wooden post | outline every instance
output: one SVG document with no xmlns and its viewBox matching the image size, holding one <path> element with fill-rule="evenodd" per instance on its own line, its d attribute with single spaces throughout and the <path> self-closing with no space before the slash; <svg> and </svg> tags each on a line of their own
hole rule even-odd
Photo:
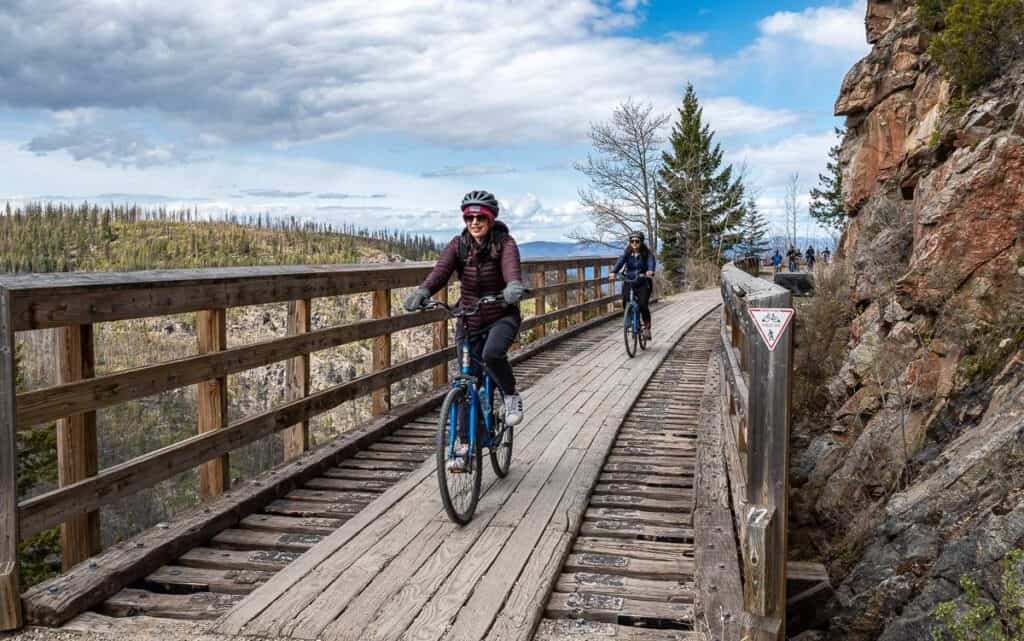
<svg viewBox="0 0 1024 641">
<path fill-rule="evenodd" d="M 581 283 L 585 280 L 585 274 L 586 266 L 583 264 L 578 264 L 576 268 L 576 280 Z M 577 290 L 576 301 L 579 304 L 586 302 L 586 288 L 581 284 Z M 575 315 L 575 319 L 574 324 L 578 324 L 584 322 L 584 315 L 582 311 Z"/>
<path fill-rule="evenodd" d="M 61 488 L 98 474 L 98 454 L 96 412 L 92 411 L 62 418 L 57 422 L 58 483 Z M 92 325 L 74 325 L 56 329 L 57 373 L 57 383 L 64 384 L 95 377 L 93 330 Z M 62 568 L 65 572 L 81 562 L 101 552 L 100 517 L 98 510 L 73 517 L 61 525 Z"/>
<path fill-rule="evenodd" d="M 538 295 L 535 300 L 535 311 L 537 316 L 542 316 L 545 312 L 545 295 Z M 541 268 L 534 276 L 534 286 L 539 289 L 545 287 L 545 272 Z M 535 326 L 537 340 L 545 337 L 546 333 L 546 325 L 542 323 Z"/>
<path fill-rule="evenodd" d="M 434 324 L 433 349 L 437 351 L 448 347 L 448 319 L 443 319 Z M 444 363 L 432 368 L 433 385 L 436 387 L 446 386 L 449 381 L 449 368 L 448 363 Z M 438 300 L 447 303 L 449 299 L 449 293 L 448 285 L 447 284 L 434 296 Z"/>
<path fill-rule="evenodd" d="M 558 293 L 558 300 L 559 310 L 565 309 L 568 305 L 568 291 L 564 290 Z M 558 284 L 566 284 L 568 279 L 566 267 L 563 267 L 558 270 Z M 558 330 L 561 331 L 567 329 L 569 322 L 569 318 L 564 316 L 558 319 Z"/>
<path fill-rule="evenodd" d="M 374 373 L 391 366 L 391 337 L 389 333 L 374 339 L 372 368 Z M 373 298 L 372 313 L 374 319 L 381 319 L 390 317 L 391 313 L 390 306 L 390 299 L 391 291 L 387 289 L 373 291 Z M 372 402 L 372 415 L 377 416 L 385 414 L 391 408 L 390 393 L 390 386 L 374 391 Z"/>
<path fill-rule="evenodd" d="M 197 384 L 199 420 L 199 434 L 221 429 L 227 425 L 227 391 L 226 376 Z M 226 346 L 226 309 L 210 309 L 197 312 L 196 320 L 199 354 L 225 350 Z M 217 497 L 230 487 L 230 463 L 228 453 L 200 465 L 200 495 L 204 500 Z"/>
<path fill-rule="evenodd" d="M 599 281 L 593 285 L 593 297 L 595 301 L 602 297 L 602 287 Z M 593 266 L 594 281 L 598 281 L 601 277 L 601 264 L 596 262 Z M 596 316 L 600 313 L 600 309 L 595 309 L 592 314 Z"/>
<path fill-rule="evenodd" d="M 764 524 L 764 601 L 769 609 L 762 616 L 785 618 L 788 504 L 789 432 L 791 417 L 791 378 L 794 323 L 780 337 L 774 350 L 769 350 L 760 337 L 745 335 L 743 352 L 748 356 L 750 373 L 747 458 L 748 504 L 764 507 L 770 515 L 769 522 Z M 792 308 L 790 291 L 775 291 L 758 296 L 750 305 L 765 308 Z M 748 319 L 735 319 L 753 332 Z M 783 629 L 780 638 L 785 638 Z"/>
<path fill-rule="evenodd" d="M 14 355 L 15 349 L 15 340 L 11 316 L 11 304 L 9 291 L 0 287 L 0 631 L 19 629 L 22 624 L 21 604 L 19 582 L 19 565 L 17 547 L 19 536 L 17 482 L 16 400 Z"/>
<path fill-rule="evenodd" d="M 303 354 L 287 360 L 286 399 L 289 401 L 301 399 L 309 394 L 310 386 L 310 354 Z M 305 420 L 287 429 L 283 432 L 284 448 L 284 461 L 294 460 L 310 448 L 309 421 Z M 288 302 L 287 335 L 307 333 L 311 328 L 311 299 L 301 299 Z"/>
</svg>

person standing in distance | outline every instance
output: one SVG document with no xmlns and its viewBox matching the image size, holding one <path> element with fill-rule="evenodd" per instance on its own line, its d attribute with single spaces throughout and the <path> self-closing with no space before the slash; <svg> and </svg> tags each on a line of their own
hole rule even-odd
<svg viewBox="0 0 1024 641">
<path fill-rule="evenodd" d="M 477 336 L 470 344 L 474 355 L 484 363 L 505 395 L 506 422 L 511 426 L 520 423 L 524 414 L 523 402 L 516 389 L 516 380 L 507 354 L 518 333 L 521 322 L 519 303 L 525 293 L 519 250 L 506 225 L 496 219 L 499 213 L 499 204 L 494 194 L 477 189 L 466 194 L 461 203 L 462 215 L 466 228 L 451 240 L 422 284 L 404 300 L 406 311 L 415 311 L 431 296 L 445 286 L 454 272 L 458 273 L 461 286 L 461 297 L 458 304 L 472 306 L 482 297 L 501 295 L 505 303 L 482 306 L 480 314 L 463 319 L 458 328 L 460 336 L 467 331 Z"/>
</svg>

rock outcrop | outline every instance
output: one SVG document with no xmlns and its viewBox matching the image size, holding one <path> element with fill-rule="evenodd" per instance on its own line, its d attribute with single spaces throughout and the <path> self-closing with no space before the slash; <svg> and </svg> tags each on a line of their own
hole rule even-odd
<svg viewBox="0 0 1024 641">
<path fill-rule="evenodd" d="M 842 146 L 845 200 L 851 219 L 838 253 L 851 273 L 851 288 L 859 314 L 851 327 L 848 359 L 828 388 L 835 408 L 830 429 L 822 430 L 793 458 L 802 480 L 797 505 L 812 506 L 820 526 L 837 534 L 819 539 L 841 581 L 830 639 L 929 639 L 935 604 L 959 596 L 959 576 L 973 574 L 985 585 L 995 586 L 997 562 L 1007 550 L 1024 545 L 1024 296 L 1024 69 L 1018 68 L 975 95 L 967 107 L 951 108 L 951 87 L 927 55 L 929 36 L 916 25 L 916 8 L 912 0 L 868 0 L 866 30 L 874 49 L 845 76 L 835 113 L 847 116 L 847 134 Z"/>
</svg>

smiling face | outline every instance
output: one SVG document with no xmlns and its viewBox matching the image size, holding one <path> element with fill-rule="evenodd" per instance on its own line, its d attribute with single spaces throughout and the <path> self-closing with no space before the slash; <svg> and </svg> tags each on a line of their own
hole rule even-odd
<svg viewBox="0 0 1024 641">
<path fill-rule="evenodd" d="M 486 215 L 480 214 L 465 214 L 463 217 L 470 235 L 477 241 L 482 241 L 490 231 L 492 226 L 492 222 Z"/>
</svg>

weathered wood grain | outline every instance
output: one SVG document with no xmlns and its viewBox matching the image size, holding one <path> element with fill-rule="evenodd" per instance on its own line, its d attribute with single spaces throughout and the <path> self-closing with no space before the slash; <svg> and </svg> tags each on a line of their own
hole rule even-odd
<svg viewBox="0 0 1024 641">
<path fill-rule="evenodd" d="M 20 430 L 67 415 L 114 405 L 205 380 L 218 378 L 249 369 L 361 340 L 371 339 L 384 333 L 395 332 L 433 322 L 443 317 L 437 310 L 376 320 L 364 320 L 290 336 L 277 338 L 206 354 L 201 354 L 151 366 L 126 370 L 67 385 L 59 385 L 19 395 L 18 425 Z"/>
<path fill-rule="evenodd" d="M 198 421 L 198 431 L 200 435 L 210 434 L 224 429 L 227 425 L 227 380 L 225 376 L 197 383 Z M 196 327 L 199 353 L 207 353 L 223 351 L 226 347 L 226 311 L 222 309 L 200 310 L 196 316 Z M 219 496 L 230 487 L 230 469 L 229 450 L 215 453 L 212 458 L 200 464 L 200 496 L 206 500 Z"/>
<path fill-rule="evenodd" d="M 226 427 L 195 436 L 102 471 L 97 475 L 70 486 L 29 499 L 21 504 L 21 536 L 27 537 L 64 520 L 69 516 L 107 504 L 192 468 L 214 457 L 219 457 L 281 429 L 330 410 L 344 402 L 367 394 L 385 382 L 395 382 L 450 358 L 455 349 L 450 348 L 444 352 L 433 352 L 379 372 L 346 382 L 258 415 L 235 422 Z"/>
<path fill-rule="evenodd" d="M 98 449 L 96 415 L 94 411 L 63 417 L 57 424 L 58 484 L 63 487 L 93 476 L 98 472 Z M 56 329 L 56 339 L 57 379 L 59 383 L 68 383 L 93 377 L 95 373 L 95 363 L 93 339 L 93 329 L 91 325 L 77 325 Z M 72 518 L 61 524 L 61 552 L 62 570 L 66 571 L 75 565 L 98 553 L 101 549 L 100 522 L 99 512 L 95 510 Z"/>
<path fill-rule="evenodd" d="M 19 584 L 18 534 L 19 530 L 19 519 L 17 481 L 16 401 L 15 390 L 15 341 L 10 294 L 5 288 L 0 287 L 0 631 L 18 629 L 22 622 L 22 614 Z"/>
<path fill-rule="evenodd" d="M 693 606 L 687 603 L 647 601 L 631 598 L 589 593 L 561 593 L 557 592 L 552 594 L 546 610 L 546 616 L 558 618 L 576 618 L 577 613 L 585 609 L 589 620 L 616 623 L 623 617 L 642 618 L 673 621 L 682 624 L 693 622 Z"/>
<path fill-rule="evenodd" d="M 188 594 L 198 592 L 211 592 L 225 594 L 247 594 L 272 576 L 271 572 L 248 570 L 231 570 L 189 567 L 177 565 L 168 565 L 159 569 L 145 578 L 143 583 L 148 589 L 171 594 Z"/>
<path fill-rule="evenodd" d="M 669 629 L 642 628 L 599 622 L 587 621 L 576 619 L 543 619 L 538 629 L 533 641 L 706 641 L 710 641 L 702 634 L 697 632 Z"/>
<path fill-rule="evenodd" d="M 389 415 L 363 425 L 341 438 L 304 456 L 302 465 L 279 468 L 233 490 L 229 495 L 181 517 L 167 527 L 148 531 L 124 543 L 112 547 L 94 559 L 95 567 L 79 567 L 64 575 L 35 586 L 24 595 L 26 616 L 33 623 L 52 626 L 59 625 L 102 601 L 122 588 L 140 579 L 226 528 L 240 521 L 243 528 L 326 535 L 339 529 L 340 522 L 330 519 L 309 519 L 253 514 L 269 501 L 319 477 L 339 474 L 340 482 L 359 485 L 354 489 L 368 490 L 376 481 L 353 476 L 357 471 L 344 471 L 334 467 L 339 460 L 377 440 L 438 404 L 444 395 L 443 391 L 392 410 Z M 509 359 L 514 363 L 519 363 L 564 340 L 610 319 L 614 315 L 606 315 L 536 342 Z M 430 435 L 437 428 L 432 423 L 425 426 Z M 0 458 L 7 452 L 13 452 L 13 448 L 0 448 Z M 0 536 L 16 530 L 0 527 Z M 14 566 L 6 576 L 17 577 L 17 571 Z M 2 354 L 9 360 L 8 367 L 13 365 L 12 354 Z M 9 594 L 16 595 L 18 589 L 12 588 Z M 8 417 L 13 423 L 13 408 Z M 0 519 L 6 514 L 0 509 Z M 379 478 L 387 475 L 377 472 Z"/>
<path fill-rule="evenodd" d="M 287 360 L 285 398 L 290 401 L 298 400 L 307 396 L 310 390 L 310 354 L 300 354 Z M 286 429 L 283 434 L 284 458 L 286 462 L 298 457 L 310 448 L 309 420 L 304 420 Z M 312 301 L 308 299 L 289 301 L 286 332 L 290 336 L 308 333 L 311 328 L 311 313 Z"/>
<path fill-rule="evenodd" d="M 535 317 L 541 317 L 545 314 L 546 308 L 546 297 L 544 293 L 546 272 L 542 271 L 537 271 L 534 275 L 535 309 Z M 546 333 L 546 326 L 543 322 L 535 325 L 536 329 L 536 335 L 538 339 L 543 338 Z"/>
<path fill-rule="evenodd" d="M 373 342 L 372 361 L 372 372 L 379 372 L 391 367 L 391 334 L 385 334 L 375 338 Z M 383 319 L 391 317 L 391 289 L 378 289 L 373 292 L 372 301 L 372 314 L 374 319 Z M 374 416 L 380 416 L 390 409 L 391 402 L 390 385 L 388 384 L 380 387 L 373 392 L 372 403 L 372 412 Z"/>
<path fill-rule="evenodd" d="M 559 292 L 557 299 L 559 309 L 563 310 L 569 307 L 568 300 L 567 290 L 564 289 Z M 563 267 L 557 271 L 558 284 L 562 285 L 566 284 L 568 276 L 567 267 Z M 569 316 L 563 316 L 558 319 L 558 329 L 561 331 L 567 328 L 569 324 Z"/>
<path fill-rule="evenodd" d="M 193 620 L 213 620 L 222 615 L 243 598 L 242 595 L 205 592 L 190 594 L 161 594 L 135 589 L 125 589 L 105 601 L 101 613 L 117 617 L 145 616 L 174 619 Z"/>
<path fill-rule="evenodd" d="M 447 317 L 444 317 L 433 325 L 433 349 L 436 351 L 446 348 L 449 343 L 449 325 Z M 432 382 L 435 387 L 439 387 L 447 385 L 449 381 L 449 376 L 448 363 L 435 366 L 432 372 Z M 449 287 L 447 284 L 435 294 L 434 298 L 442 302 L 447 303 L 449 299 Z"/>
<path fill-rule="evenodd" d="M 112 273 L 36 274 L 0 278 L 0 286 L 11 291 L 12 330 L 19 331 L 191 312 L 203 309 L 236 307 L 361 293 L 383 288 L 394 289 L 419 285 L 432 268 L 432 264 L 423 262 L 398 265 L 321 265 L 265 266 L 164 270 Z M 578 266 L 587 260 L 610 264 L 607 258 L 584 257 L 578 259 L 527 259 L 522 262 L 528 274 L 537 269 L 555 269 L 561 266 Z"/>
</svg>

